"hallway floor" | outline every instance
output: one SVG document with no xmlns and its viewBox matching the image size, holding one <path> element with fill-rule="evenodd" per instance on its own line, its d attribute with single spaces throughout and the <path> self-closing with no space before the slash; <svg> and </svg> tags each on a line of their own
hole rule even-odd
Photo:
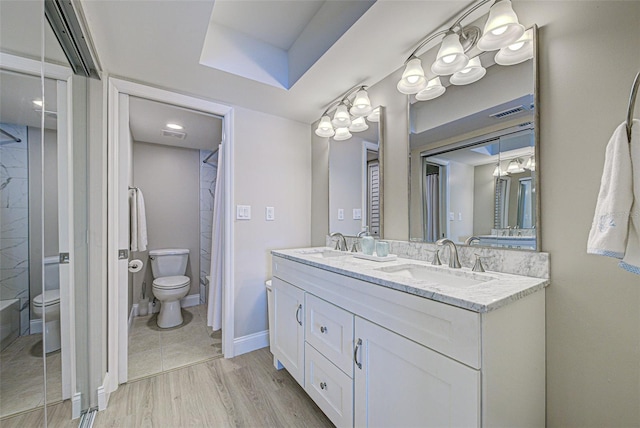
<svg viewBox="0 0 640 428">
<path fill-rule="evenodd" d="M 149 315 L 135 318 L 129 334 L 128 363 L 128 380 L 131 381 L 154 375 L 222 356 L 221 330 L 214 332 L 207 325 L 207 305 L 203 304 L 182 309 L 184 323 L 180 326 L 163 330 L 156 325 L 157 314 Z"/>
</svg>

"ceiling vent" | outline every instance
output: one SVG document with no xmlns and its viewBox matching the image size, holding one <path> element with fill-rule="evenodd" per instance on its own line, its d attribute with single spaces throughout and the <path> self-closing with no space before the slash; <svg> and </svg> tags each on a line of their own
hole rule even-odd
<svg viewBox="0 0 640 428">
<path fill-rule="evenodd" d="M 186 138 L 186 133 L 177 131 L 169 130 L 164 129 L 163 131 L 162 129 L 162 136 L 180 139 L 183 140 Z"/>
<path fill-rule="evenodd" d="M 529 127 L 533 125 L 533 122 L 529 121 L 530 122 L 525 122 L 518 125 L 518 126 L 522 128 L 523 127 Z"/>
<path fill-rule="evenodd" d="M 511 108 L 500 112 L 489 115 L 490 117 L 498 119 L 502 119 L 502 118 L 514 115 L 519 113 L 525 111 L 525 107 L 523 105 L 519 105 L 521 106 Z"/>
</svg>

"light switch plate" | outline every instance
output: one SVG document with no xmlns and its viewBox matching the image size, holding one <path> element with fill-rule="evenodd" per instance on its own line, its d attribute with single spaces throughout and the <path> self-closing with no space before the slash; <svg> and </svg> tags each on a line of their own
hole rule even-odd
<svg viewBox="0 0 640 428">
<path fill-rule="evenodd" d="M 353 209 L 353 220 L 360 220 L 362 217 L 362 210 L 360 209 Z"/>
<path fill-rule="evenodd" d="M 236 219 L 241 220 L 250 220 L 251 218 L 251 206 L 245 205 L 237 205 Z"/>
<path fill-rule="evenodd" d="M 266 207 L 265 213 L 265 217 L 266 221 L 274 221 L 275 219 L 275 208 L 273 207 Z"/>
<path fill-rule="evenodd" d="M 454 221 L 455 219 L 455 214 L 454 212 L 450 212 L 449 215 L 449 219 L 450 221 Z"/>
<path fill-rule="evenodd" d="M 344 209 L 338 209 L 338 220 L 344 220 Z"/>
</svg>

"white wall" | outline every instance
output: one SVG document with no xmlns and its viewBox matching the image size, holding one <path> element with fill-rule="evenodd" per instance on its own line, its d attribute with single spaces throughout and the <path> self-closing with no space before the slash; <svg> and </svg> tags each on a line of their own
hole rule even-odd
<svg viewBox="0 0 640 428">
<path fill-rule="evenodd" d="M 252 220 L 235 220 L 234 252 L 235 256 L 235 338 L 264 331 L 268 328 L 265 280 L 271 277 L 271 249 L 277 249 L 310 246 L 311 194 L 311 148 L 309 142 L 311 138 L 309 125 L 254 111 L 236 107 L 235 112 L 233 180 L 234 184 L 234 205 L 250 205 L 252 209 Z M 275 221 L 265 221 L 265 209 L 268 205 L 275 207 Z"/>
<path fill-rule="evenodd" d="M 625 118 L 631 83 L 640 66 L 640 2 L 614 1 L 577 2 L 573 1 L 536 2 L 523 0 L 514 2 L 514 7 L 524 25 L 539 25 L 539 56 L 540 166 L 541 218 L 542 250 L 551 253 L 551 284 L 546 293 L 547 426 L 640 426 L 640 278 L 618 268 L 616 261 L 586 254 L 586 244 L 598 192 L 606 144 L 612 132 Z M 399 70 L 368 90 L 372 102 L 387 107 L 385 161 L 385 238 L 406 240 L 408 235 L 407 164 L 408 119 L 405 97 L 397 92 L 396 84 L 403 70 Z"/>
<path fill-rule="evenodd" d="M 147 219 L 148 239 L 148 249 L 171 248 L 186 248 L 190 250 L 187 274 L 191 279 L 191 288 L 188 294 L 199 294 L 200 250 L 200 198 L 200 186 L 199 177 L 200 163 L 198 150 L 138 142 L 133 142 L 133 185 L 140 188 L 144 196 Z M 147 296 L 151 295 L 152 279 L 149 259 L 144 259 L 146 269 L 134 275 L 134 283 L 133 298 L 135 303 L 139 298 L 143 277 L 147 284 Z M 144 253 L 135 253 L 136 257 Z"/>
</svg>

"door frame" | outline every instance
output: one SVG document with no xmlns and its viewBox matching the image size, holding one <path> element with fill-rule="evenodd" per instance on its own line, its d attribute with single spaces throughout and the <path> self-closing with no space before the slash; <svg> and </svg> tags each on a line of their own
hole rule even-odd
<svg viewBox="0 0 640 428">
<path fill-rule="evenodd" d="M 61 353 L 62 399 L 68 399 L 73 398 L 73 412 L 77 410 L 79 415 L 76 378 L 75 311 L 74 257 L 73 200 L 73 144 L 72 107 L 73 71 L 68 67 L 39 61 L 5 53 L 0 53 L 0 68 L 24 74 L 51 79 L 57 81 L 57 109 L 59 117 L 58 124 L 64 125 L 57 133 L 58 179 L 58 217 L 59 253 L 69 253 L 69 263 L 59 265 L 60 297 Z"/>
<path fill-rule="evenodd" d="M 107 212 L 108 231 L 107 235 L 108 315 L 108 355 L 107 372 L 103 386 L 108 394 L 116 390 L 119 384 L 127 381 L 128 320 L 129 316 L 128 301 L 128 281 L 119 280 L 119 271 L 126 268 L 128 260 L 118 261 L 119 206 L 117 197 L 120 188 L 129 185 L 127 178 L 123 180 L 118 171 L 123 169 L 118 163 L 118 155 L 120 148 L 119 133 L 121 126 L 122 107 L 119 101 L 120 95 L 129 95 L 201 111 L 223 117 L 223 140 L 225 144 L 224 171 L 224 195 L 225 201 L 224 228 L 225 240 L 224 244 L 225 258 L 223 270 L 224 285 L 223 290 L 222 347 L 225 359 L 234 357 L 234 326 L 233 247 L 234 237 L 232 199 L 233 190 L 232 171 L 234 148 L 233 144 L 234 130 L 234 109 L 230 106 L 113 77 L 108 77 L 108 115 L 107 119 L 108 135 Z"/>
</svg>

